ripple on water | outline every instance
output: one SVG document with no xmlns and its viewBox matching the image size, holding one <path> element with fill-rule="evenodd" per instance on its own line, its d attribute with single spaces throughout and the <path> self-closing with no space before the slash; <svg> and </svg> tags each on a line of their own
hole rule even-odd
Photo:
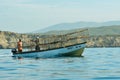
<svg viewBox="0 0 120 80">
<path fill-rule="evenodd" d="M 83 54 L 84 57 L 67 57 L 57 58 L 33 59 L 24 58 L 22 59 L 13 59 L 12 57 L 8 56 L 1 56 L 0 59 L 0 80 L 38 80 L 77 80 L 80 79 L 78 80 L 94 79 L 92 80 L 103 79 L 105 80 L 110 79 L 120 79 L 120 59 L 119 60 L 120 56 L 119 54 L 120 52 L 120 48 L 86 48 Z M 5 55 L 7 55 L 8 50 L 1 50 L 4 51 L 0 54 L 3 55 L 6 53 Z"/>
<path fill-rule="evenodd" d="M 120 77 L 97 77 L 92 79 L 106 79 L 104 80 L 108 79 L 106 80 L 110 79 L 114 79 L 112 80 L 116 79 L 120 79 Z"/>
</svg>

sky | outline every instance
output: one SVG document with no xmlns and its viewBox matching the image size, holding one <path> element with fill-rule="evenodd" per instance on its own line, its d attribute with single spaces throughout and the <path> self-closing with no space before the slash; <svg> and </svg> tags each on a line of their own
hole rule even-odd
<svg viewBox="0 0 120 80">
<path fill-rule="evenodd" d="M 5 31 L 10 31 L 14 32 L 23 33 L 30 32 L 45 28 L 56 24 L 65 23 L 71 23 L 83 21 L 87 21 L 102 22 L 109 21 L 120 20 L 120 0 L 0 0 L 0 30 Z"/>
</svg>

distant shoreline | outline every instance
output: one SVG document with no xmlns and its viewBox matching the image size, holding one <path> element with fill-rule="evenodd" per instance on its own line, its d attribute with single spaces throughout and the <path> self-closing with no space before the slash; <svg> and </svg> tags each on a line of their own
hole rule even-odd
<svg viewBox="0 0 120 80">
<path fill-rule="evenodd" d="M 37 37 L 50 37 L 50 35 L 46 35 L 36 34 L 21 34 L 10 32 L 0 31 L 0 49 L 11 49 L 16 47 L 16 44 L 19 38 L 22 39 L 23 39 L 25 45 L 27 42 L 28 41 Z M 89 48 L 95 48 L 110 47 L 120 47 L 120 35 L 95 35 L 97 36 L 93 35 L 89 35 L 91 36 L 87 39 L 87 45 L 86 43 L 88 49 Z"/>
</svg>

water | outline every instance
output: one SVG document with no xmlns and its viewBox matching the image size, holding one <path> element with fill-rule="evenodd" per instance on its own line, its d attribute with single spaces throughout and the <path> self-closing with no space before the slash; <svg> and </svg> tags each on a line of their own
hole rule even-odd
<svg viewBox="0 0 120 80">
<path fill-rule="evenodd" d="M 37 59 L 31 58 L 15 59 L 11 57 L 10 50 L 8 49 L 3 50 L 5 49 L 0 50 L 0 80 L 89 80 L 112 79 L 120 79 L 120 48 L 86 48 L 83 54 L 84 57 L 70 57 L 52 58 L 43 58 Z"/>
</svg>

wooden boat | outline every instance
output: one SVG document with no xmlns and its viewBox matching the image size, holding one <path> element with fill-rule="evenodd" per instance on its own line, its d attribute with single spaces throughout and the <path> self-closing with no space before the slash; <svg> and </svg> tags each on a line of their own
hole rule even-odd
<svg viewBox="0 0 120 80">
<path fill-rule="evenodd" d="M 42 58 L 55 57 L 66 56 L 77 57 L 82 56 L 83 51 L 85 47 L 86 42 L 78 44 L 77 44 L 64 47 L 53 49 L 44 50 L 36 51 L 32 51 L 20 52 L 16 52 L 15 49 L 12 50 L 14 58 L 15 57 L 33 57 L 38 58 L 36 57 Z"/>
<path fill-rule="evenodd" d="M 82 54 L 86 45 L 86 41 L 82 42 L 75 42 L 79 39 L 82 39 L 83 37 L 84 36 L 80 37 L 71 37 L 69 36 L 68 38 L 68 35 L 72 35 L 78 33 L 78 32 L 72 32 L 74 33 L 69 33 L 62 35 L 62 38 L 61 35 L 56 37 L 54 35 L 54 40 L 50 41 L 48 40 L 46 40 L 50 42 L 45 43 L 45 41 L 47 38 L 42 40 L 44 40 L 44 43 L 40 44 L 41 48 L 40 50 L 33 50 L 29 51 L 17 52 L 17 51 L 16 49 L 12 49 L 13 57 L 28 57 L 41 58 L 56 57 L 67 56 L 74 57 L 78 57 L 82 56 Z M 47 45 L 46 49 L 45 47 L 44 49 L 43 45 Z M 85 29 L 84 31 L 86 31 Z M 80 32 L 82 31 L 78 31 Z M 41 40 L 40 42 L 42 42 Z M 52 44 L 52 48 L 51 46 Z M 54 44 L 54 48 L 53 46 Z M 56 46 L 57 44 L 57 48 Z M 59 40 L 56 40 L 57 39 Z M 68 42 L 70 43 L 67 43 Z"/>
</svg>

